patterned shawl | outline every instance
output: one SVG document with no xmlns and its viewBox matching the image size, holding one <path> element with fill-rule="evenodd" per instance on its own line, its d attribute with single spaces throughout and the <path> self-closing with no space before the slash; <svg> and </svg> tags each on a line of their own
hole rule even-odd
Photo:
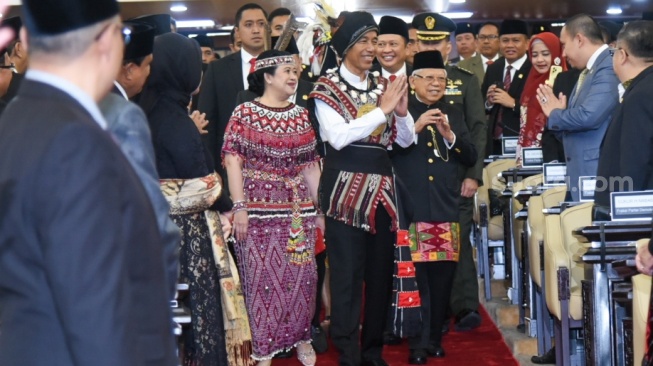
<svg viewBox="0 0 653 366">
<path fill-rule="evenodd" d="M 225 341 L 230 365 L 242 366 L 251 364 L 251 333 L 238 272 L 234 261 L 225 243 L 222 231 L 222 227 L 218 213 L 210 209 L 211 206 L 220 195 L 222 190 L 221 182 L 218 174 L 214 173 L 204 177 L 192 179 L 160 179 L 161 190 L 169 203 L 171 214 L 185 214 L 203 212 L 209 229 L 215 263 L 218 270 L 225 331 Z"/>
</svg>

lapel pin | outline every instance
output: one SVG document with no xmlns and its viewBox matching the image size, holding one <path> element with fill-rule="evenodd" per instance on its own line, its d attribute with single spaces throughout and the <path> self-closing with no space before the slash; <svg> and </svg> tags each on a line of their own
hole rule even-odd
<svg viewBox="0 0 653 366">
<path fill-rule="evenodd" d="M 520 79 L 524 78 L 523 77 L 523 74 L 519 74 L 518 77 Z"/>
</svg>

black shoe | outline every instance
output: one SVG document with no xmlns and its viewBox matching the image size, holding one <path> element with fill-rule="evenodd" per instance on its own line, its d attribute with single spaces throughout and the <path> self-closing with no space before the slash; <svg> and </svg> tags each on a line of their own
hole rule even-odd
<svg viewBox="0 0 653 366">
<path fill-rule="evenodd" d="M 481 321 L 481 317 L 478 311 L 473 310 L 469 309 L 464 309 L 456 315 L 455 322 L 455 331 L 469 331 L 474 329 L 480 326 Z"/>
<path fill-rule="evenodd" d="M 555 347 L 553 347 L 543 355 L 541 356 L 532 356 L 531 358 L 531 362 L 535 364 L 556 364 L 556 360 Z"/>
<path fill-rule="evenodd" d="M 443 348 L 441 346 L 429 345 L 426 351 L 429 357 L 441 358 L 445 357 L 445 352 Z"/>
<path fill-rule="evenodd" d="M 291 358 L 293 355 L 292 349 L 290 349 L 288 350 L 282 351 L 275 354 L 273 358 L 278 359 L 284 359 Z"/>
<path fill-rule="evenodd" d="M 401 344 L 402 340 L 402 339 L 391 332 L 384 332 L 383 337 L 383 344 L 388 345 L 397 345 Z"/>
<path fill-rule="evenodd" d="M 316 353 L 320 354 L 325 353 L 328 349 L 328 345 L 326 333 L 321 326 L 317 326 L 311 325 L 311 332 L 312 340 L 311 344 Z"/>
<path fill-rule="evenodd" d="M 409 364 L 414 365 L 425 365 L 427 362 L 427 353 L 425 350 L 421 349 L 411 349 L 408 361 Z"/>
<path fill-rule="evenodd" d="M 361 364 L 361 366 L 390 366 L 382 359 L 375 359 L 377 360 L 373 360 L 363 361 Z"/>
</svg>

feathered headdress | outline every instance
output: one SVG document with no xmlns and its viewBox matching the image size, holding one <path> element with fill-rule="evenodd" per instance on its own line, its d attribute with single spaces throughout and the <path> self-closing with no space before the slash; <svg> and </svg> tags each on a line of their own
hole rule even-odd
<svg viewBox="0 0 653 366">
<path fill-rule="evenodd" d="M 315 0 L 308 2 L 315 5 L 315 17 L 314 22 L 306 26 L 303 32 L 297 41 L 300 54 L 303 63 L 311 66 L 311 72 L 315 75 L 319 75 L 322 68 L 322 64 L 321 60 L 323 60 L 331 38 L 331 28 L 335 26 L 337 21 L 338 16 L 332 6 L 324 0 Z"/>
</svg>

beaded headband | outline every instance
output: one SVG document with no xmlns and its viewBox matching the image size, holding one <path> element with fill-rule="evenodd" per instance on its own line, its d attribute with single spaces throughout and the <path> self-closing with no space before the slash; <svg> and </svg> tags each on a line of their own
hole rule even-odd
<svg viewBox="0 0 653 366">
<path fill-rule="evenodd" d="M 283 65 L 294 65 L 295 61 L 292 55 L 286 55 L 282 56 L 278 56 L 256 60 L 254 70 L 257 71 L 261 69 Z"/>
</svg>

